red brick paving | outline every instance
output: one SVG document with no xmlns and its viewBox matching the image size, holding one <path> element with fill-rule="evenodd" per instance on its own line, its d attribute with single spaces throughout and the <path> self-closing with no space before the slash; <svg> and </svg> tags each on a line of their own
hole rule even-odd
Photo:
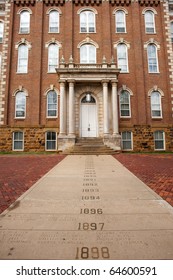
<svg viewBox="0 0 173 280">
<path fill-rule="evenodd" d="M 54 166 L 61 161 L 65 157 L 62 155 L 19 155 L 21 156 L 0 155 L 0 213 L 3 211 L 12 203 L 23 193 L 28 189 L 40 178 L 46 173 Z M 125 154 L 121 153 L 114 156 L 118 160 L 133 173 L 164 199 L 173 206 L 173 154 Z"/>
<path fill-rule="evenodd" d="M 173 154 L 130 154 L 123 153 L 113 156 L 127 168 L 147 185 L 164 199 L 171 205 L 173 206 Z"/>
<path fill-rule="evenodd" d="M 23 193 L 27 190 L 40 178 L 64 158 L 64 155 L 19 155 L 15 156 L 7 155 L 0 155 L 0 213 L 2 212 L 12 203 Z"/>
</svg>

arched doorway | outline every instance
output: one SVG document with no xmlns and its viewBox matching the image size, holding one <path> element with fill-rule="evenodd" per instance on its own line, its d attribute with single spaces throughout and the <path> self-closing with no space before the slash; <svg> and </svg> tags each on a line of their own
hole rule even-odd
<svg viewBox="0 0 173 280">
<path fill-rule="evenodd" d="M 80 133 L 81 137 L 97 137 L 97 110 L 96 101 L 94 97 L 89 92 L 82 98 L 81 103 L 81 126 Z"/>
</svg>

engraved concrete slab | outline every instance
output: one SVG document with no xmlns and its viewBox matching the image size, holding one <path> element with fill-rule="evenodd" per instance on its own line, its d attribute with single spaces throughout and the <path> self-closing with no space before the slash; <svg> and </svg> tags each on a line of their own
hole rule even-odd
<svg viewBox="0 0 173 280">
<path fill-rule="evenodd" d="M 68 156 L 50 171 L 31 188 L 24 194 L 0 216 L 0 259 L 173 259 L 173 208 L 156 194 L 111 156 Z"/>
</svg>

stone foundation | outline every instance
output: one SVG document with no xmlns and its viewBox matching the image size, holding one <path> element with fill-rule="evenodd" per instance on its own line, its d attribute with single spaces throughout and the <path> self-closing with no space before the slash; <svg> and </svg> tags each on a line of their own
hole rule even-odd
<svg viewBox="0 0 173 280">
<path fill-rule="evenodd" d="M 57 151 L 62 151 L 75 145 L 75 136 L 70 136 L 72 137 L 67 136 L 61 137 L 63 136 L 58 136 L 59 131 L 58 128 L 34 127 L 27 128 L 17 127 L 0 127 L 0 152 L 11 152 L 13 143 L 13 132 L 20 131 L 24 132 L 24 152 L 45 152 L 45 133 L 48 131 L 52 131 L 57 132 Z M 154 128 L 150 126 L 140 126 L 136 125 L 130 128 L 124 128 L 124 127 L 120 129 L 120 133 L 123 131 L 129 131 L 133 132 L 133 152 L 154 152 L 154 141 L 153 132 L 157 130 L 161 130 L 165 132 L 165 143 L 166 151 L 173 152 L 173 126 L 164 127 L 160 127 Z M 120 135 L 116 136 L 110 136 L 104 138 L 104 144 L 115 150 L 121 150 L 121 139 Z"/>
<path fill-rule="evenodd" d="M 121 150 L 121 135 L 117 134 L 118 135 L 114 135 L 104 136 L 104 144 L 109 147 L 112 148 L 112 149 L 117 151 Z"/>
<path fill-rule="evenodd" d="M 72 147 L 75 145 L 75 141 L 76 137 L 74 136 L 63 136 L 59 135 L 58 138 L 58 149 L 59 151 L 63 151 Z"/>
</svg>

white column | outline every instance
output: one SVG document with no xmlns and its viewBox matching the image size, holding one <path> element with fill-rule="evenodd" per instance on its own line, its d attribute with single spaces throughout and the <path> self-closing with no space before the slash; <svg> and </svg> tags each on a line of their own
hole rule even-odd
<svg viewBox="0 0 173 280">
<path fill-rule="evenodd" d="M 72 80 L 70 81 L 69 82 L 69 135 L 75 135 L 75 106 L 74 89 L 74 82 L 76 81 Z"/>
<path fill-rule="evenodd" d="M 103 125 L 104 131 L 104 135 L 108 135 L 109 133 L 109 121 L 108 106 L 108 82 L 107 80 L 103 80 L 102 82 L 103 86 L 103 114 L 104 120 Z"/>
<path fill-rule="evenodd" d="M 63 80 L 64 81 L 60 81 L 60 130 L 59 134 L 61 135 L 65 135 L 66 133 L 66 96 L 65 85 L 65 81 Z"/>
<path fill-rule="evenodd" d="M 112 83 L 112 115 L 113 119 L 112 121 L 113 131 L 113 135 L 115 135 L 119 133 L 119 129 L 118 114 L 118 103 L 117 88 L 117 82 L 113 80 L 111 81 Z"/>
</svg>

